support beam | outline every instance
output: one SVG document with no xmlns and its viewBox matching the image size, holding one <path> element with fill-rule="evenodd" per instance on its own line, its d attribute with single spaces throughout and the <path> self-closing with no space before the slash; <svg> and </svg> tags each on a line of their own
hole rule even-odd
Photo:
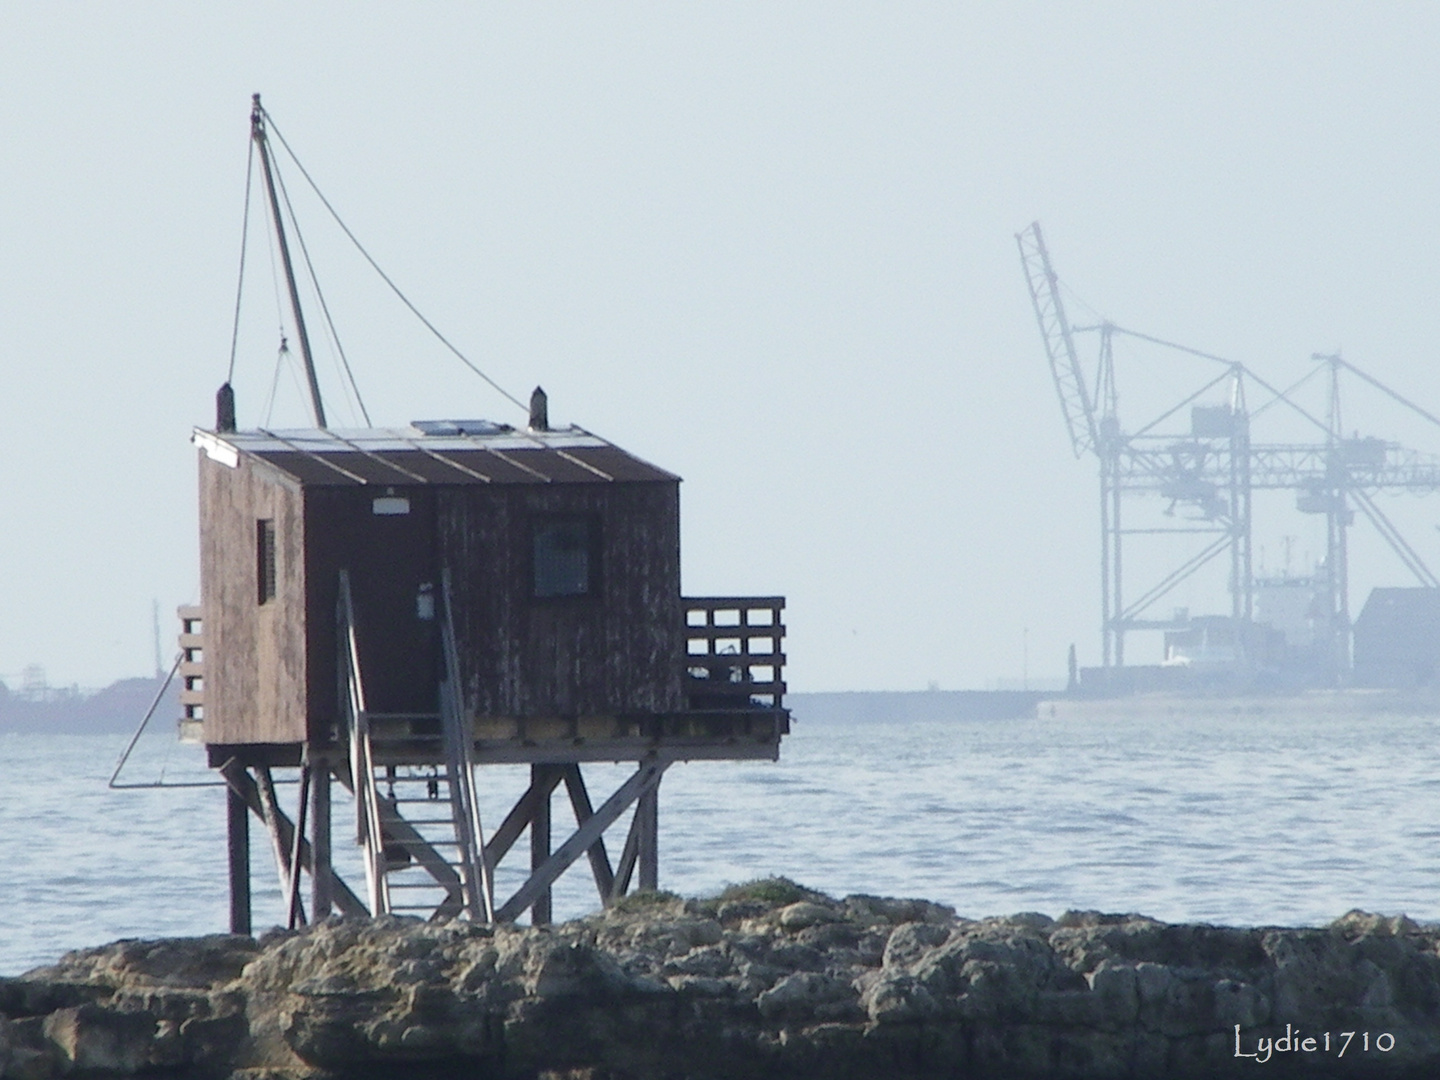
<svg viewBox="0 0 1440 1080">
<path fill-rule="evenodd" d="M 227 788 L 226 804 L 227 816 L 227 837 L 230 901 L 230 933 L 249 936 L 252 932 L 250 874 L 249 809 L 244 798 L 233 789 Z"/>
<path fill-rule="evenodd" d="M 230 789 L 257 817 L 266 820 L 265 802 L 262 798 L 260 786 L 243 765 L 231 758 L 219 770 Z M 337 874 L 332 874 L 333 899 L 340 912 L 347 916 L 369 917 L 370 911 Z M 293 825 L 274 802 L 272 786 L 270 801 L 281 843 L 281 850 L 286 850 L 293 839 Z M 302 868 L 313 872 L 314 858 L 310 843 L 302 837 L 300 848 Z"/>
<path fill-rule="evenodd" d="M 270 840 L 282 897 L 286 899 L 287 911 L 290 907 L 291 882 L 289 870 L 291 845 L 296 836 L 303 842 L 303 833 L 297 834 L 293 825 L 279 807 L 271 771 L 268 766 L 256 766 L 254 775 L 259 799 L 260 814 Z"/>
<path fill-rule="evenodd" d="M 633 816 L 624 847 L 616 867 L 614 885 L 612 889 L 611 899 L 616 900 L 628 894 L 639 851 L 640 835 L 643 820 L 638 812 Z"/>
<path fill-rule="evenodd" d="M 591 801 L 578 764 L 568 764 L 560 766 L 578 826 L 584 826 L 593 814 Z M 603 840 L 603 829 L 588 848 L 587 852 L 601 901 L 607 902 L 614 889 L 614 875 Z"/>
<path fill-rule="evenodd" d="M 537 873 L 551 856 L 551 804 L 549 794 L 555 785 L 553 781 L 546 787 L 546 779 L 555 772 L 554 767 L 535 763 L 531 768 L 531 790 L 538 792 L 543 789 L 547 792 L 546 797 L 534 801 L 530 819 L 531 874 Z M 547 886 L 538 895 L 531 907 L 531 923 L 538 926 L 550 924 L 552 917 L 552 889 Z"/>
<path fill-rule="evenodd" d="M 311 874 L 312 882 L 312 911 L 314 920 L 318 922 L 329 917 L 334 907 L 332 879 L 333 873 L 331 842 L 331 772 L 328 760 L 323 756 L 317 756 L 313 768 L 311 795 L 311 838 L 313 857 Z"/>
<path fill-rule="evenodd" d="M 544 776 L 544 783 L 537 787 L 532 779 L 532 785 L 517 802 L 485 847 L 486 858 L 490 866 L 496 866 L 530 823 L 536 807 L 541 801 L 548 802 L 551 794 L 561 781 L 561 775 L 558 769 L 546 769 Z"/>
<path fill-rule="evenodd" d="M 496 911 L 496 921 L 511 921 L 534 904 L 536 898 L 584 853 L 590 850 L 608 827 L 643 794 L 658 782 L 669 762 L 650 761 L 642 764 L 635 774 L 628 780 L 580 826 L 505 904 Z"/>
<path fill-rule="evenodd" d="M 301 844 L 305 834 L 313 769 L 308 761 L 302 765 L 297 810 L 297 824 L 293 832 L 287 876 L 288 892 L 287 913 L 287 925 L 290 930 L 306 925 L 307 921 L 300 888 L 302 866 L 301 855 Z"/>
<path fill-rule="evenodd" d="M 639 797 L 635 816 L 639 827 L 638 837 L 639 889 L 653 891 L 658 889 L 658 799 L 659 779 Z"/>
</svg>

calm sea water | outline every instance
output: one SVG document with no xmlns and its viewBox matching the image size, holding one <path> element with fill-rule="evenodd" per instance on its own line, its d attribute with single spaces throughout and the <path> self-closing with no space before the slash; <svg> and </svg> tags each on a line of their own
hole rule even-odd
<svg viewBox="0 0 1440 1080">
<path fill-rule="evenodd" d="M 661 886 L 687 894 L 710 893 L 731 882 L 779 873 L 831 893 L 863 892 L 934 898 L 967 915 L 1088 908 L 1238 925 L 1324 923 L 1354 907 L 1440 920 L 1440 719 L 1400 717 L 1355 721 L 1305 716 L 1124 720 L 1097 725 L 1064 720 L 835 722 L 801 716 L 778 764 L 692 763 L 670 769 L 661 796 Z M 73 948 L 125 937 L 197 934 L 225 929 L 227 911 L 222 790 L 110 791 L 104 784 L 125 740 L 115 737 L 10 735 L 0 739 L 0 974 L 16 974 Z M 144 741 L 126 774 L 129 779 L 205 779 L 202 751 L 158 735 Z M 259 829 L 253 831 L 256 930 L 282 918 L 277 878 Z M 522 770 L 481 770 L 487 827 L 493 827 L 525 782 Z M 598 906 L 584 859 L 556 887 L 556 917 L 574 916 Z M 356 887 L 364 883 L 355 851 L 346 847 L 346 805 L 337 786 L 335 838 L 341 870 Z M 623 778 L 621 768 L 586 769 L 597 802 Z M 519 864 L 499 873 L 499 889 L 518 884 Z M 557 844 L 563 799 L 556 797 Z"/>
</svg>

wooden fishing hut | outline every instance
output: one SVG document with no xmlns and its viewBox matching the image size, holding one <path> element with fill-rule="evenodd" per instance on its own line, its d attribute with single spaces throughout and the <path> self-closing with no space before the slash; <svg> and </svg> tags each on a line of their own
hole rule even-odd
<svg viewBox="0 0 1440 1080">
<path fill-rule="evenodd" d="M 790 718 L 783 704 L 782 597 L 681 597 L 678 477 L 578 427 L 550 429 L 543 392 L 537 391 L 525 429 L 482 421 L 417 422 L 403 429 L 237 431 L 227 385 L 215 430 L 199 429 L 204 735 L 209 761 L 227 780 L 232 930 L 250 932 L 249 820 L 258 817 L 274 850 L 292 926 L 308 919 L 301 877 L 311 881 L 308 917 L 391 912 L 509 921 L 528 909 L 536 922 L 549 921 L 551 885 L 568 866 L 587 856 L 602 902 L 658 884 L 658 785 L 668 766 L 690 759 L 775 759 Z M 332 784 L 353 804 L 367 881 L 352 888 L 335 874 L 332 858 Z M 489 764 L 528 764 L 529 786 L 488 833 L 478 810 Z M 529 875 L 509 896 L 497 895 L 493 869 L 528 831 Z M 581 769 L 589 762 L 629 762 L 635 770 L 596 806 Z M 552 844 L 552 797 L 563 785 L 577 824 L 559 846 Z M 636 807 L 615 862 L 604 836 L 632 806 Z M 294 798 L 277 778 L 299 780 Z"/>
</svg>

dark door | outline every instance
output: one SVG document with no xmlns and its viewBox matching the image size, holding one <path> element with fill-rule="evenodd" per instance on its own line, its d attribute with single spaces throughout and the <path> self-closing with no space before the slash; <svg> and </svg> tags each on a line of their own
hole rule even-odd
<svg viewBox="0 0 1440 1080">
<path fill-rule="evenodd" d="M 435 503 L 432 491 L 424 488 L 366 492 L 347 522 L 348 528 L 341 542 L 349 568 L 364 686 L 369 711 L 385 713 L 433 713 L 438 711 L 438 685 L 441 673 L 439 579 L 436 551 Z"/>
</svg>

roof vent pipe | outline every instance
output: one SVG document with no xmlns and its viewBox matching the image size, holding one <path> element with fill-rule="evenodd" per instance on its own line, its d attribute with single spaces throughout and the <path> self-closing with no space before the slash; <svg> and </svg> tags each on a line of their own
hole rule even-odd
<svg viewBox="0 0 1440 1080">
<path fill-rule="evenodd" d="M 530 400 L 530 406 L 529 429 L 533 431 L 549 431 L 548 414 L 548 397 L 541 387 L 537 386 L 532 393 Z"/>
<path fill-rule="evenodd" d="M 237 431 L 236 420 L 234 391 L 230 383 L 226 382 L 218 390 L 216 396 L 216 431 L 222 433 L 233 432 Z"/>
</svg>

